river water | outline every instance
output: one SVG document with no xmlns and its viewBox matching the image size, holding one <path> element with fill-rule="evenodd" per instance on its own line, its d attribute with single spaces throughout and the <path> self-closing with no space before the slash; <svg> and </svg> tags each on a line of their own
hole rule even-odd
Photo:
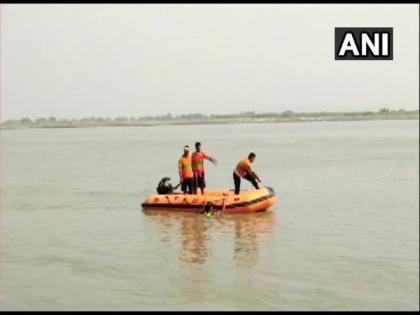
<svg viewBox="0 0 420 315">
<path fill-rule="evenodd" d="M 1 177 L 0 310 L 419 310 L 419 121 L 371 121 L 367 122 L 334 122 L 224 125 L 5 130 L 1 132 Z M 203 149 L 220 161 L 216 166 L 206 163 L 208 188 L 232 188 L 232 170 L 237 161 L 253 150 L 257 155 L 254 167 L 265 185 L 273 187 L 278 195 L 278 205 L 267 213 L 207 218 L 201 215 L 161 213 L 147 214 L 141 211 L 140 204 L 155 188 L 161 177 L 170 176 L 176 183 L 178 159 L 185 143 L 192 146 L 196 140 L 203 142 Z M 247 182 L 242 188 L 252 189 Z"/>
</svg>

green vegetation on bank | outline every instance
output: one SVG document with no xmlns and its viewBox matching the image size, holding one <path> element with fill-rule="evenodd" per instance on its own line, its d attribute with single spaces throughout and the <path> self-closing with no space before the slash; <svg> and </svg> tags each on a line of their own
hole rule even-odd
<svg viewBox="0 0 420 315">
<path fill-rule="evenodd" d="M 247 123 L 258 122 L 256 123 L 321 121 L 346 121 L 369 120 L 390 120 L 413 119 L 419 119 L 419 110 L 391 110 L 383 108 L 378 111 L 350 112 L 326 112 L 296 113 L 292 111 L 287 111 L 279 113 L 256 113 L 252 111 L 235 114 L 207 115 L 198 113 L 173 116 L 169 114 L 158 116 L 130 117 L 124 116 L 114 118 L 92 117 L 77 119 L 58 119 L 54 117 L 44 118 L 40 118 L 33 120 L 29 118 L 23 118 L 19 120 L 9 120 L 5 121 L 0 124 L 0 129 L 27 128 L 72 128 L 87 127 L 110 126 L 145 126 L 179 124 L 177 125 L 190 124 Z"/>
</svg>

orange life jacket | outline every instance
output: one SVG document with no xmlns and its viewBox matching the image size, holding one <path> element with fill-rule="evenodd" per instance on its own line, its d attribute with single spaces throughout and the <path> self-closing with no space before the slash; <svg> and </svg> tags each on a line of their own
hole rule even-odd
<svg viewBox="0 0 420 315">
<path fill-rule="evenodd" d="M 235 169 L 236 173 L 240 176 L 244 178 L 247 173 L 251 173 L 251 169 L 250 162 L 247 157 L 246 159 L 241 160 L 237 165 Z"/>
<path fill-rule="evenodd" d="M 180 159 L 178 164 L 181 169 L 183 179 L 188 179 L 193 178 L 192 163 L 191 159 L 191 155 L 189 155 L 186 157 L 182 156 Z"/>
<path fill-rule="evenodd" d="M 194 152 L 192 155 L 192 161 L 193 169 L 198 173 L 204 173 L 204 159 L 208 159 L 208 155 L 206 153 L 202 152 Z"/>
</svg>

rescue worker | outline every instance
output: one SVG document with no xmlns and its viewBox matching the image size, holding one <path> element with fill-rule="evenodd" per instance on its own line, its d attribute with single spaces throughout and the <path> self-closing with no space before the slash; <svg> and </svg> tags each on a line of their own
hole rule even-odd
<svg viewBox="0 0 420 315">
<path fill-rule="evenodd" d="M 192 169 L 191 156 L 189 153 L 189 146 L 185 144 L 184 148 L 184 152 L 180 159 L 179 160 L 178 164 L 180 180 L 181 186 L 181 190 L 184 192 L 182 193 L 186 194 L 188 190 L 188 194 L 193 194 L 194 191 L 193 184 L 194 177 Z"/>
<path fill-rule="evenodd" d="M 239 162 L 234 170 L 233 175 L 235 190 L 235 194 L 239 194 L 240 190 L 241 178 L 243 178 L 251 182 L 256 189 L 260 189 L 259 188 L 257 181 L 257 179 L 260 183 L 261 181 L 257 174 L 251 169 L 251 165 L 254 161 L 256 157 L 255 153 L 251 152 L 248 156 L 249 157 L 244 159 Z"/>
<path fill-rule="evenodd" d="M 201 191 L 201 194 L 204 194 L 205 182 L 204 159 L 211 161 L 213 164 L 217 164 L 217 160 L 210 156 L 205 153 L 206 152 L 201 151 L 201 143 L 196 141 L 195 146 L 196 150 L 192 155 L 192 167 L 194 175 L 194 194 L 197 194 L 197 188 L 199 187 Z"/>
</svg>

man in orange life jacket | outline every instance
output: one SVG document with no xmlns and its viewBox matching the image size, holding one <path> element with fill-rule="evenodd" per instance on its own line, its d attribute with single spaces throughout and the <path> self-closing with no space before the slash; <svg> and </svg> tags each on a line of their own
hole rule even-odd
<svg viewBox="0 0 420 315">
<path fill-rule="evenodd" d="M 198 186 L 201 190 L 201 194 L 204 194 L 205 182 L 204 159 L 210 160 L 213 164 L 217 164 L 217 160 L 207 155 L 205 152 L 201 151 L 201 143 L 196 141 L 195 146 L 196 150 L 192 155 L 192 165 L 194 176 L 194 192 L 196 195 Z"/>
<path fill-rule="evenodd" d="M 248 156 L 249 157 L 244 159 L 239 162 L 234 170 L 233 175 L 234 182 L 235 188 L 235 194 L 239 194 L 240 190 L 241 178 L 243 178 L 251 182 L 256 189 L 260 189 L 256 180 L 261 181 L 257 174 L 256 173 L 252 171 L 250 164 L 252 164 L 254 161 L 256 157 L 255 153 L 251 152 Z"/>
<path fill-rule="evenodd" d="M 184 152 L 180 159 L 178 163 L 181 186 L 181 190 L 186 194 L 188 189 L 188 194 L 193 194 L 194 190 L 194 186 L 193 183 L 194 177 L 192 167 L 191 155 L 189 153 L 189 146 L 185 144 L 184 148 Z"/>
</svg>

